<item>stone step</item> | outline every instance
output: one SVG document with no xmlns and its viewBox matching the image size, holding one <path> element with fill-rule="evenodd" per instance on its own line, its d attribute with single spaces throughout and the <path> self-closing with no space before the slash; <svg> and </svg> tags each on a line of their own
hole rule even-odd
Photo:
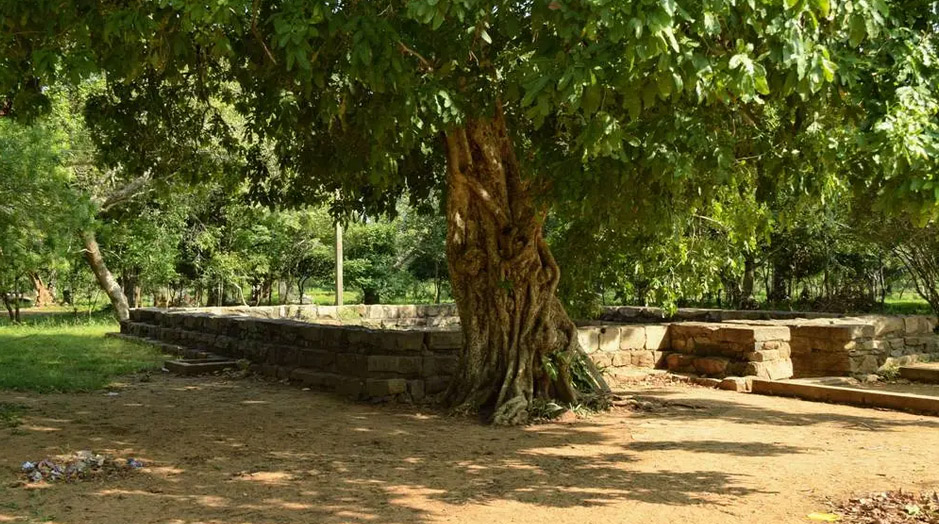
<svg viewBox="0 0 939 524">
<path fill-rule="evenodd" d="M 913 381 L 931 383 L 939 383 L 939 363 L 923 363 L 903 366 L 899 367 L 899 373 L 901 377 Z"/>
<path fill-rule="evenodd" d="M 934 415 L 939 415 L 939 397 L 884 391 L 877 391 L 864 389 L 830 386 L 800 381 L 752 379 L 752 392 L 758 394 L 799 398 L 804 400 L 869 407 L 884 408 L 921 414 Z"/>
<path fill-rule="evenodd" d="M 176 374 L 188 376 L 206 374 L 233 368 L 237 367 L 236 361 L 228 359 L 218 358 L 206 358 L 204 359 L 181 359 L 166 361 L 163 366 L 169 371 Z"/>
<path fill-rule="evenodd" d="M 186 359 L 194 359 L 223 358 L 211 352 L 163 342 L 157 339 L 146 338 L 120 333 L 106 333 L 106 337 L 147 344 L 155 347 L 167 354 L 180 356 Z"/>
</svg>

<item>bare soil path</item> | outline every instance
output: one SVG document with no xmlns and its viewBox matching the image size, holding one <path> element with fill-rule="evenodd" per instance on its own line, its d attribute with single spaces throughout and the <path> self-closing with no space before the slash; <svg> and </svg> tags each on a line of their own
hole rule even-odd
<svg viewBox="0 0 939 524">
<path fill-rule="evenodd" d="M 887 489 L 934 490 L 939 487 L 939 418 L 681 386 L 638 388 L 634 393 L 652 401 L 652 410 L 636 412 L 623 409 L 570 424 L 555 423 L 521 428 L 494 428 L 416 407 L 350 403 L 330 395 L 260 381 L 159 376 L 148 382 L 129 383 L 114 397 L 102 393 L 46 395 L 0 392 L 0 402 L 26 406 L 19 428 L 0 427 L 0 522 L 117 523 L 431 523 L 662 523 L 807 522 L 806 513 L 827 510 L 825 499 Z M 67 484 L 16 486 L 21 462 L 84 449 L 140 458 L 148 467 L 123 478 Z"/>
</svg>

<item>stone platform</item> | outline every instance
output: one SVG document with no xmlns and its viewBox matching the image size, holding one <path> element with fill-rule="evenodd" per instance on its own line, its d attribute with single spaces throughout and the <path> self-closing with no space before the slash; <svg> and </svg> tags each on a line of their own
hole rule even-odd
<svg viewBox="0 0 939 524">
<path fill-rule="evenodd" d="M 454 305 L 276 306 L 253 308 L 135 309 L 121 328 L 125 336 L 147 339 L 187 358 L 201 358 L 209 352 L 231 359 L 248 359 L 259 373 L 365 399 L 421 399 L 445 390 L 457 368 L 462 338 Z M 791 313 L 780 319 L 766 318 L 770 312 L 756 312 L 751 319 L 730 311 L 718 322 L 693 321 L 640 324 L 633 322 L 594 321 L 578 327 L 579 343 L 588 355 L 606 373 L 612 383 L 631 380 L 633 370 L 663 369 L 710 378 L 745 376 L 776 380 L 792 377 L 867 374 L 882 368 L 939 356 L 939 335 L 934 334 L 935 316 L 800 318 Z M 694 318 L 717 316 L 713 310 L 695 310 Z"/>
<path fill-rule="evenodd" d="M 899 367 L 899 375 L 904 378 L 911 381 L 939 384 L 939 363 L 926 363 L 922 364 L 917 364 Z"/>
</svg>

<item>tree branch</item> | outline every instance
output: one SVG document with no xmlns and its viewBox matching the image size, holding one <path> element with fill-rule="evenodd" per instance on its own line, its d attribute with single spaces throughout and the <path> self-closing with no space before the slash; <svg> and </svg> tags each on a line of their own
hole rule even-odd
<svg viewBox="0 0 939 524">
<path fill-rule="evenodd" d="M 253 10 L 251 32 L 262 46 L 263 49 L 270 60 L 276 65 L 277 61 L 266 44 L 257 26 L 257 21 L 259 13 L 259 4 L 260 0 L 254 0 L 253 5 Z"/>
<path fill-rule="evenodd" d="M 94 202 L 99 205 L 102 212 L 106 212 L 115 206 L 131 200 L 136 196 L 150 183 L 151 179 L 150 172 L 147 172 L 106 196 L 93 198 Z"/>
</svg>

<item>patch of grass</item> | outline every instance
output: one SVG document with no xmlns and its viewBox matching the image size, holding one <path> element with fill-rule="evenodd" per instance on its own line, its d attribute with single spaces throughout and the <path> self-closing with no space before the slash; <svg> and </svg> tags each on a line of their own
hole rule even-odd
<svg viewBox="0 0 939 524">
<path fill-rule="evenodd" d="M 117 329 L 117 324 L 112 313 L 105 311 L 99 311 L 91 313 L 81 312 L 76 313 L 58 306 L 51 306 L 43 308 L 30 308 L 21 310 L 20 323 L 15 326 L 53 327 L 72 326 L 109 325 Z M 8 326 L 14 326 L 11 322 L 8 315 L 4 312 L 0 317 L 0 328 Z"/>
<path fill-rule="evenodd" d="M 25 406 L 10 403 L 0 402 L 0 425 L 9 428 L 17 428 L 21 423 L 20 415 L 26 410 Z"/>
<path fill-rule="evenodd" d="M 933 314 L 932 310 L 928 302 L 920 298 L 905 299 L 903 300 L 892 298 L 886 298 L 884 306 L 884 312 L 890 314 Z"/>
<path fill-rule="evenodd" d="M 104 388 L 115 377 L 138 371 L 158 369 L 165 357 L 161 352 L 150 346 L 105 337 L 105 333 L 117 331 L 117 324 L 112 320 L 100 318 L 82 322 L 50 316 L 41 322 L 14 326 L 0 325 L 0 389 L 43 392 L 64 392 L 89 391 Z"/>
</svg>

